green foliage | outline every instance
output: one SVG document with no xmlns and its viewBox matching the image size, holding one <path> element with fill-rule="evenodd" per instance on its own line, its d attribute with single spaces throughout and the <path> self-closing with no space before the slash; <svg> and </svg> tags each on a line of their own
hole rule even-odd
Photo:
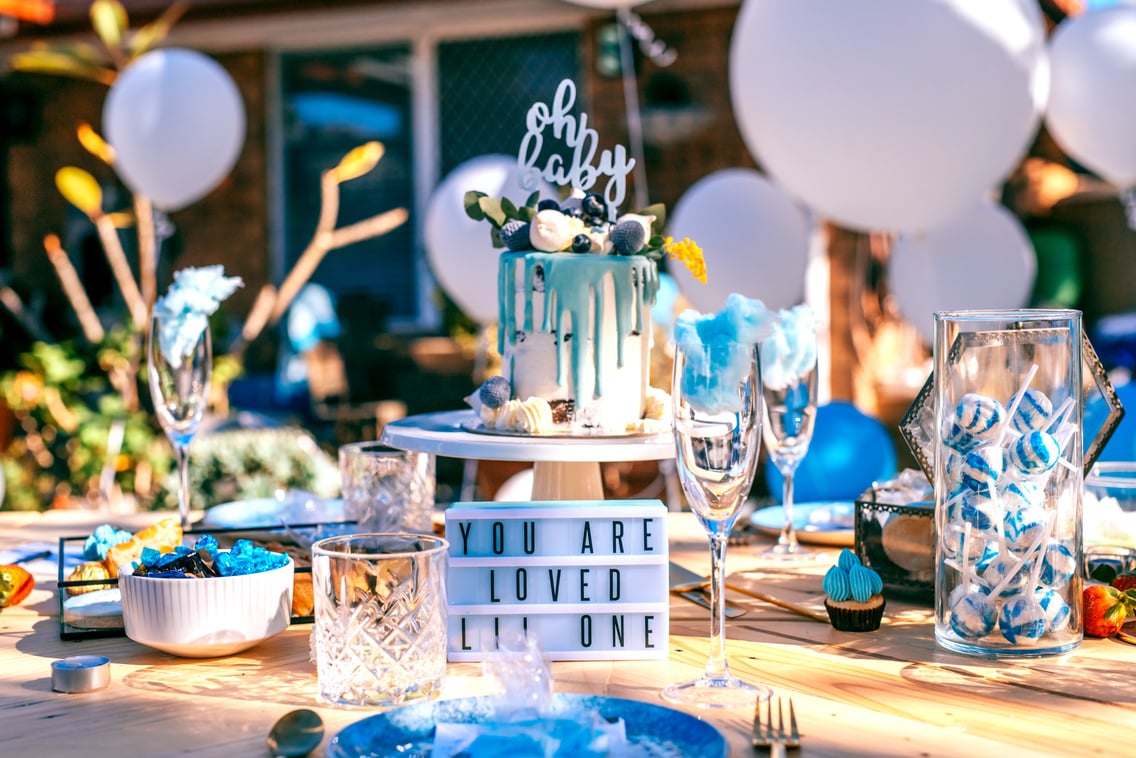
<svg viewBox="0 0 1136 758">
<path fill-rule="evenodd" d="M 9 58 L 8 65 L 14 70 L 44 74 L 68 76 L 98 82 L 109 86 L 113 84 L 122 68 L 166 39 L 172 27 L 185 12 L 187 5 L 182 2 L 172 4 L 154 21 L 133 32 L 129 31 L 129 20 L 124 6 L 117 0 L 94 0 L 90 12 L 91 25 L 101 43 L 101 48 L 85 42 L 46 44 L 37 44 L 29 50 L 17 53 Z"/>
<path fill-rule="evenodd" d="M 92 346 L 77 342 L 37 343 L 18 359 L 20 368 L 0 375 L 0 394 L 17 421 L 16 435 L 0 456 L 6 483 L 4 508 L 18 510 L 43 510 L 73 497 L 97 496 L 99 479 L 108 460 L 112 426 L 122 425 L 122 445 L 112 462 L 115 483 L 124 492 L 134 492 L 143 503 L 153 496 L 143 485 L 165 475 L 173 461 L 168 443 L 155 430 L 150 416 L 145 410 L 129 410 L 126 401 L 109 379 L 109 372 L 136 359 L 141 343 L 131 326 L 111 328 L 100 345 Z"/>
<path fill-rule="evenodd" d="M 338 496 L 340 487 L 340 478 L 337 462 L 321 449 L 311 435 L 299 428 L 281 428 L 256 430 L 246 429 L 220 432 L 196 437 L 190 449 L 189 475 L 192 508 L 202 509 L 226 502 L 243 499 L 271 497 L 279 490 L 301 489 L 323 497 Z M 177 499 L 176 473 L 171 471 L 163 483 L 162 489 L 154 503 L 155 507 L 176 507 Z"/>
</svg>

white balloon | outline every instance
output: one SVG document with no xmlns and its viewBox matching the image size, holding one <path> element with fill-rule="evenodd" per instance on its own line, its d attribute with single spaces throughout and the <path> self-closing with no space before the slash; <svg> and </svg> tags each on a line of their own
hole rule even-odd
<svg viewBox="0 0 1136 758">
<path fill-rule="evenodd" d="M 1127 187 L 1136 184 L 1136 68 L 1136 7 L 1119 6 L 1067 18 L 1055 29 L 1050 45 L 1052 84 L 1046 120 L 1053 137 L 1069 155 L 1117 185 Z"/>
<path fill-rule="evenodd" d="M 668 224 L 671 236 L 678 240 L 688 236 L 703 249 L 707 270 L 707 284 L 696 281 L 682 265 L 672 261 L 668 269 L 674 275 L 684 295 L 695 309 L 706 312 L 721 310 L 731 292 L 761 299 L 769 308 L 785 308 L 801 302 L 804 290 L 804 278 L 808 254 L 809 221 L 805 211 L 783 190 L 752 169 L 737 168 L 719 171 L 702 178 L 688 189 L 677 202 Z"/>
<path fill-rule="evenodd" d="M 966 208 L 1011 172 L 1033 139 L 1049 85 L 1042 18 L 1034 0 L 867 0 L 745 0 L 735 25 L 730 54 L 730 90 L 735 115 L 747 146 L 773 179 L 823 215 L 849 227 L 868 230 L 913 231 L 930 228 Z"/>
<path fill-rule="evenodd" d="M 103 127 L 108 141 L 115 151 L 115 169 L 124 183 L 133 191 L 148 197 L 157 208 L 176 211 L 209 193 L 230 172 L 240 152 L 245 133 L 245 111 L 238 89 L 226 70 L 211 58 L 191 50 L 172 48 L 149 51 L 125 68 L 110 89 L 104 104 Z"/>
<path fill-rule="evenodd" d="M 1003 206 L 988 202 L 981 202 L 937 228 L 926 232 L 899 236 L 891 251 L 888 272 L 889 287 L 902 313 L 929 345 L 934 341 L 933 314 L 937 311 L 985 308 L 1020 308 L 1027 304 L 1033 285 L 1036 268 L 1036 255 L 1025 231 L 1017 219 Z"/>
<path fill-rule="evenodd" d="M 491 240 L 491 227 L 488 221 L 475 221 L 467 216 L 464 209 L 464 196 L 467 191 L 481 191 L 494 198 L 507 197 L 519 207 L 533 191 L 521 188 L 516 158 L 503 155 L 483 155 L 466 161 L 451 171 L 433 192 L 426 213 L 424 229 L 424 240 L 428 259 L 435 278 L 446 293 L 470 318 L 482 324 L 494 323 L 498 317 L 497 279 L 498 259 L 503 249 L 493 247 Z M 555 189 L 542 182 L 539 187 L 542 198 L 557 197 Z"/>
</svg>

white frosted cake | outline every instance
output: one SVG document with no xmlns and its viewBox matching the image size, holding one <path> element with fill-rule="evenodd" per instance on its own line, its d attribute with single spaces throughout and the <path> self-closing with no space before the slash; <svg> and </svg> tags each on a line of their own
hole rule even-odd
<svg viewBox="0 0 1136 758">
<path fill-rule="evenodd" d="M 656 261 L 640 256 L 530 252 L 504 253 L 499 262 L 499 347 L 502 357 L 502 375 L 510 382 L 513 399 L 538 397 L 548 401 L 554 422 L 582 430 L 621 432 L 634 429 L 643 418 L 647 407 L 652 329 L 650 312 L 659 285 Z"/>
<path fill-rule="evenodd" d="M 493 245 L 506 248 L 498 267 L 499 339 L 503 376 L 489 378 L 469 400 L 487 429 L 523 433 L 616 434 L 663 431 L 669 424 L 669 395 L 650 386 L 651 312 L 659 285 L 658 262 L 665 254 L 679 260 L 704 282 L 705 269 L 701 251 L 690 239 L 676 243 L 661 235 L 666 210 L 659 204 L 621 216 L 617 214 L 634 161 L 621 146 L 597 152 L 598 134 L 586 126 L 586 115 L 574 113 L 575 85 L 564 79 L 550 103 L 534 103 L 526 117 L 526 134 L 517 157 L 522 186 L 532 190 L 542 178 L 546 188 L 561 186 L 560 199 L 532 192 L 523 205 L 474 190 L 465 193 L 464 204 L 468 217 L 491 224 Z M 603 193 L 587 192 L 601 176 L 608 178 Z"/>
</svg>

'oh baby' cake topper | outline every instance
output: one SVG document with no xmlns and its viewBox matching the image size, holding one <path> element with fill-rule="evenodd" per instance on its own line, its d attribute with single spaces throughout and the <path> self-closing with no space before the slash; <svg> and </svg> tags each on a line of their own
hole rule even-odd
<svg viewBox="0 0 1136 758">
<path fill-rule="evenodd" d="M 622 204 L 626 191 L 627 177 L 635 165 L 635 159 L 628 157 L 625 146 L 618 145 L 612 150 L 605 149 L 600 153 L 598 166 L 593 163 L 598 149 L 598 133 L 587 126 L 587 115 L 582 113 L 577 117 L 571 112 L 576 100 L 576 86 L 571 80 L 565 79 L 559 84 L 552 105 L 538 101 L 530 107 L 526 116 L 526 135 L 522 141 L 518 155 L 521 187 L 530 191 L 536 189 L 539 177 L 556 186 L 569 186 L 586 192 L 592 188 L 600 176 L 609 177 L 603 193 L 612 212 Z M 561 140 L 570 153 L 567 157 L 559 152 L 551 152 L 544 161 L 543 168 L 537 167 L 543 155 L 545 131 L 551 126 L 554 139 Z"/>
</svg>

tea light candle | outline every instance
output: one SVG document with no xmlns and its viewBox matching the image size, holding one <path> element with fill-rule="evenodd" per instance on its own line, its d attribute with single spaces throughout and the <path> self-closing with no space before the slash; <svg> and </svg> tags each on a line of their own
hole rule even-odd
<svg viewBox="0 0 1136 758">
<path fill-rule="evenodd" d="M 104 656 L 86 655 L 84 656 L 74 656 L 52 662 L 52 689 L 58 692 L 71 693 L 89 692 L 105 688 L 110 685 L 110 659 Z"/>
</svg>

